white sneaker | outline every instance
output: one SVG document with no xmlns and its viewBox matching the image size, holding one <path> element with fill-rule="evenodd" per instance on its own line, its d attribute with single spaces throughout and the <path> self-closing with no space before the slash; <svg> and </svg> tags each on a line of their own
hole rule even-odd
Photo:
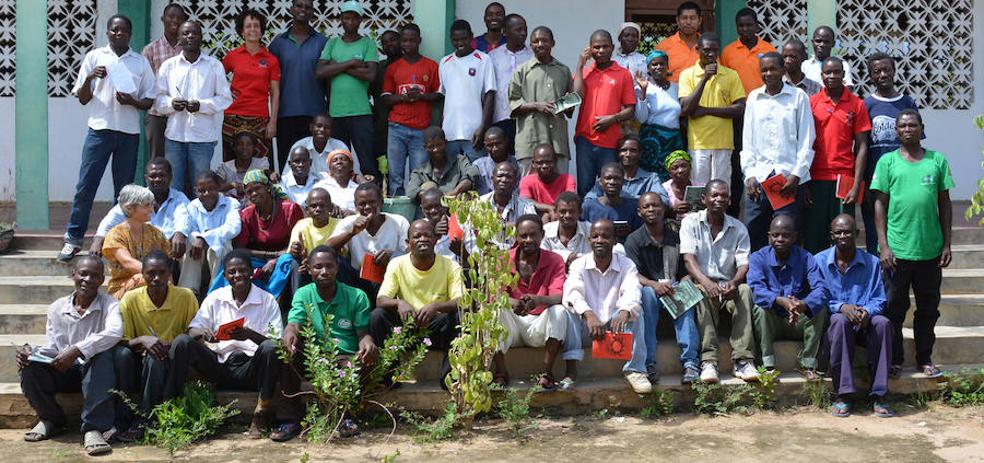
<svg viewBox="0 0 984 463">
<path fill-rule="evenodd" d="M 81 247 L 66 242 L 57 257 L 57 260 L 61 262 L 68 262 L 74 258 L 77 253 L 81 251 Z"/>
<path fill-rule="evenodd" d="M 740 360 L 734 363 L 733 373 L 736 378 L 749 382 L 753 382 L 758 381 L 759 377 L 758 373 L 752 362 L 745 360 Z"/>
<path fill-rule="evenodd" d="M 700 381 L 706 383 L 717 383 L 719 380 L 717 365 L 711 362 L 703 362 L 701 366 Z"/>
<path fill-rule="evenodd" d="M 652 393 L 652 385 L 647 378 L 646 374 L 638 372 L 630 372 L 625 374 L 625 378 L 632 388 L 635 393 L 640 394 Z"/>
</svg>

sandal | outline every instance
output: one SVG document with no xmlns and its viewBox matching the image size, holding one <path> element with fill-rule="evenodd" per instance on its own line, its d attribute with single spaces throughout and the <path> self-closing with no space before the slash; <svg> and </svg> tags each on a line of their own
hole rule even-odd
<svg viewBox="0 0 984 463">
<path fill-rule="evenodd" d="M 846 402 L 841 400 L 837 400 L 832 404 L 830 412 L 832 416 L 840 418 L 845 418 L 851 416 L 850 405 Z"/>
<path fill-rule="evenodd" d="M 574 389 L 575 384 L 575 380 L 569 376 L 565 376 L 557 385 L 557 389 L 563 391 L 568 391 Z"/>
<path fill-rule="evenodd" d="M 45 440 L 55 436 L 60 432 L 60 428 L 48 422 L 39 419 L 39 422 L 30 430 L 24 434 L 23 439 L 28 442 L 37 442 Z"/>
<path fill-rule="evenodd" d="M 295 423 L 281 423 L 270 435 L 270 439 L 276 442 L 286 442 L 298 436 L 302 430 L 299 424 Z"/>
<path fill-rule="evenodd" d="M 112 451 L 111 446 L 106 441 L 100 431 L 90 430 L 85 433 L 83 439 L 83 446 L 87 454 L 91 456 L 106 454 Z"/>
<path fill-rule="evenodd" d="M 876 417 L 883 418 L 889 418 L 897 416 L 889 407 L 887 403 L 879 400 L 876 400 L 873 405 L 873 412 Z"/>
<path fill-rule="evenodd" d="M 545 391 L 551 391 L 557 389 L 557 383 L 550 372 L 540 373 L 538 381 L 536 386 L 540 388 Z"/>
<path fill-rule="evenodd" d="M 943 376 L 943 371 L 933 364 L 926 364 L 921 366 L 922 372 L 927 378 L 938 378 Z"/>
<path fill-rule="evenodd" d="M 815 369 L 811 368 L 800 368 L 799 372 L 805 379 L 805 380 L 809 382 L 813 382 L 821 380 L 821 377 Z"/>
<path fill-rule="evenodd" d="M 143 441 L 144 436 L 145 422 L 137 422 L 132 424 L 126 431 L 118 432 L 113 435 L 113 439 L 118 442 L 125 443 L 131 443 Z"/>
</svg>

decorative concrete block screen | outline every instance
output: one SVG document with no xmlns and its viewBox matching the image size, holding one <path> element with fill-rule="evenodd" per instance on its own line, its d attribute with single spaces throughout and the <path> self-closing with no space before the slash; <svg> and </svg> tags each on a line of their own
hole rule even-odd
<svg viewBox="0 0 984 463">
<path fill-rule="evenodd" d="M 15 85 L 15 53 L 16 49 L 15 34 L 15 0 L 0 0 L 0 97 L 13 97 Z"/>
<path fill-rule="evenodd" d="M 757 12 L 762 27 L 760 37 L 777 48 L 786 41 L 792 38 L 798 38 L 806 43 L 808 37 L 807 0 L 788 0 L 784 1 L 766 0 L 748 0 L 748 6 Z M 722 18 L 722 20 L 729 21 L 729 24 L 733 24 L 733 18 Z"/>
</svg>

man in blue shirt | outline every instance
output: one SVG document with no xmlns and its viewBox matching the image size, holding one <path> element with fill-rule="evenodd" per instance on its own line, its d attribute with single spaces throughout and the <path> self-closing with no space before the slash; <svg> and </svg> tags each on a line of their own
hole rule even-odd
<svg viewBox="0 0 984 463">
<path fill-rule="evenodd" d="M 847 214 L 839 214 L 831 223 L 831 236 L 834 246 L 817 254 L 815 258 L 829 294 L 830 326 L 826 334 L 826 345 L 829 352 L 829 370 L 837 398 L 831 409 L 832 416 L 845 417 L 850 415 L 849 396 L 855 392 L 853 369 L 854 350 L 857 343 L 865 346 L 871 381 L 870 395 L 874 400 L 874 415 L 881 417 L 895 416 L 883 398 L 888 394 L 888 380 L 892 349 L 891 325 L 889 319 L 883 314 L 886 306 L 886 297 L 878 258 L 868 252 L 858 252 L 855 240 L 858 232 L 854 218 Z"/>
<path fill-rule="evenodd" d="M 619 242 L 624 242 L 627 236 L 634 230 L 642 226 L 642 221 L 637 212 L 638 198 L 625 194 L 623 190 L 625 172 L 621 165 L 614 163 L 608 163 L 602 167 L 597 181 L 601 188 L 603 195 L 599 197 L 588 197 L 584 202 L 582 209 L 582 220 L 592 223 L 604 219 L 614 221 L 616 237 Z"/>
<path fill-rule="evenodd" d="M 768 233 L 769 246 L 756 251 L 750 256 L 747 280 L 752 292 L 755 304 L 752 313 L 755 334 L 761 356 L 761 364 L 767 369 L 775 369 L 776 359 L 773 343 L 776 338 L 803 339 L 803 347 L 798 356 L 800 371 L 809 382 L 821 379 L 817 372 L 817 356 L 828 315 L 823 280 L 813 256 L 795 243 L 797 236 L 794 217 L 783 214 L 775 217 L 771 222 Z"/>
<path fill-rule="evenodd" d="M 313 14 L 313 0 L 293 0 L 290 10 L 292 22 L 287 30 L 273 39 L 268 50 L 275 55 L 279 61 L 281 69 L 280 102 L 277 123 L 277 151 L 279 155 L 279 172 L 283 171 L 287 158 L 287 154 L 295 142 L 309 135 L 308 126 L 312 118 L 317 114 L 326 112 L 325 83 L 316 79 L 315 72 L 322 51 L 328 39 L 309 24 Z"/>
</svg>

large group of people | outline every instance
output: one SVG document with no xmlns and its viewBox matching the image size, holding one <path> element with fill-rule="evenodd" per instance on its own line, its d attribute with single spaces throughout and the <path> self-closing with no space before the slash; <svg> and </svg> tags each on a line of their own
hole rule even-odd
<svg viewBox="0 0 984 463">
<path fill-rule="evenodd" d="M 130 19 L 116 15 L 107 24 L 108 45 L 86 54 L 74 92 L 91 110 L 76 194 L 60 260 L 74 260 L 75 292 L 50 305 L 46 345 L 17 351 L 23 390 L 40 419 L 24 438 L 33 441 L 51 437 L 67 424 L 54 392 L 82 388 L 84 446 L 91 454 L 110 450 L 106 439 L 139 440 L 147 424 L 106 391 L 139 394 L 142 412 L 180 393 L 191 368 L 219 388 L 252 389 L 260 395 L 248 435 L 258 438 L 276 418 L 272 439 L 286 441 L 300 433 L 301 404 L 287 399 L 275 410 L 276 396 L 295 397 L 303 342 L 333 342 L 342 357 L 369 365 L 394 329 L 410 318 L 429 331 L 428 347 L 445 353 L 441 383 L 450 369 L 446 352 L 456 335 L 468 253 L 476 252 L 473 235 L 441 201 L 473 192 L 517 232 L 501 242 L 519 281 L 507 290 L 512 309 L 499 314 L 507 333 L 491 366 L 496 385 L 510 383 L 505 358 L 515 346 L 545 347 L 538 385 L 546 390 L 575 388 L 583 349 L 608 332 L 633 334 L 624 376 L 634 392 L 647 393 L 660 382 L 656 331 L 663 311 L 671 314 L 684 384 L 719 381 L 719 322 L 723 311 L 730 317 L 731 373 L 746 382 L 777 366 L 775 340 L 803 340 L 796 365 L 806 379 L 834 378 L 834 416 L 850 415 L 855 345 L 866 346 L 876 416 L 894 415 L 883 398 L 903 365 L 901 326 L 915 291 L 915 361 L 922 375 L 940 376 L 932 356 L 943 266 L 950 264 L 951 172 L 943 154 L 923 147 L 923 122 L 913 99 L 896 90 L 894 59 L 878 51 L 866 60 L 876 92 L 862 99 L 853 92 L 849 62 L 830 54 L 835 32 L 825 25 L 813 32 L 813 55 L 795 38 L 777 48 L 758 37 L 757 13 L 745 7 L 734 18 L 739 38 L 729 45 L 702 29 L 700 6 L 686 1 L 677 8 L 678 31 L 643 56 L 638 24 L 624 23 L 614 36 L 604 29 L 591 32 L 573 70 L 553 57 L 554 33 L 542 24 L 528 33 L 525 18 L 493 2 L 485 9 L 486 34 L 475 36 L 468 21 L 455 20 L 448 31 L 454 51 L 436 62 L 420 54 L 421 29 L 412 23 L 380 35 L 380 45 L 358 32 L 365 15 L 358 0 L 341 3 L 342 35 L 328 39 L 311 27 L 312 0 L 292 0 L 292 22 L 264 48 L 265 16 L 248 9 L 235 22 L 244 43 L 220 60 L 202 49 L 202 26 L 175 3 L 163 9 L 164 35 L 138 54 L 129 49 Z M 111 156 L 117 204 L 100 223 L 89 254 L 79 256 L 96 187 Z M 132 185 L 142 109 L 151 154 L 142 186 Z M 700 298 L 681 313 L 663 306 L 684 284 L 696 289 Z M 405 195 L 416 210 L 414 218 L 383 211 L 386 198 Z M 218 341 L 218 326 L 240 319 L 245 323 Z M 857 205 L 864 219 L 865 249 L 858 248 Z M 281 338 L 290 358 L 278 358 L 271 337 Z M 311 322 L 318 340 L 302 340 L 301 325 Z M 553 374 L 558 355 L 566 364 L 560 381 Z M 218 169 L 209 168 L 217 145 L 223 153 Z M 567 129 L 576 109 L 572 152 Z M 380 172 L 376 154 L 385 154 L 388 168 Z M 108 295 L 97 290 L 108 278 Z"/>
</svg>

